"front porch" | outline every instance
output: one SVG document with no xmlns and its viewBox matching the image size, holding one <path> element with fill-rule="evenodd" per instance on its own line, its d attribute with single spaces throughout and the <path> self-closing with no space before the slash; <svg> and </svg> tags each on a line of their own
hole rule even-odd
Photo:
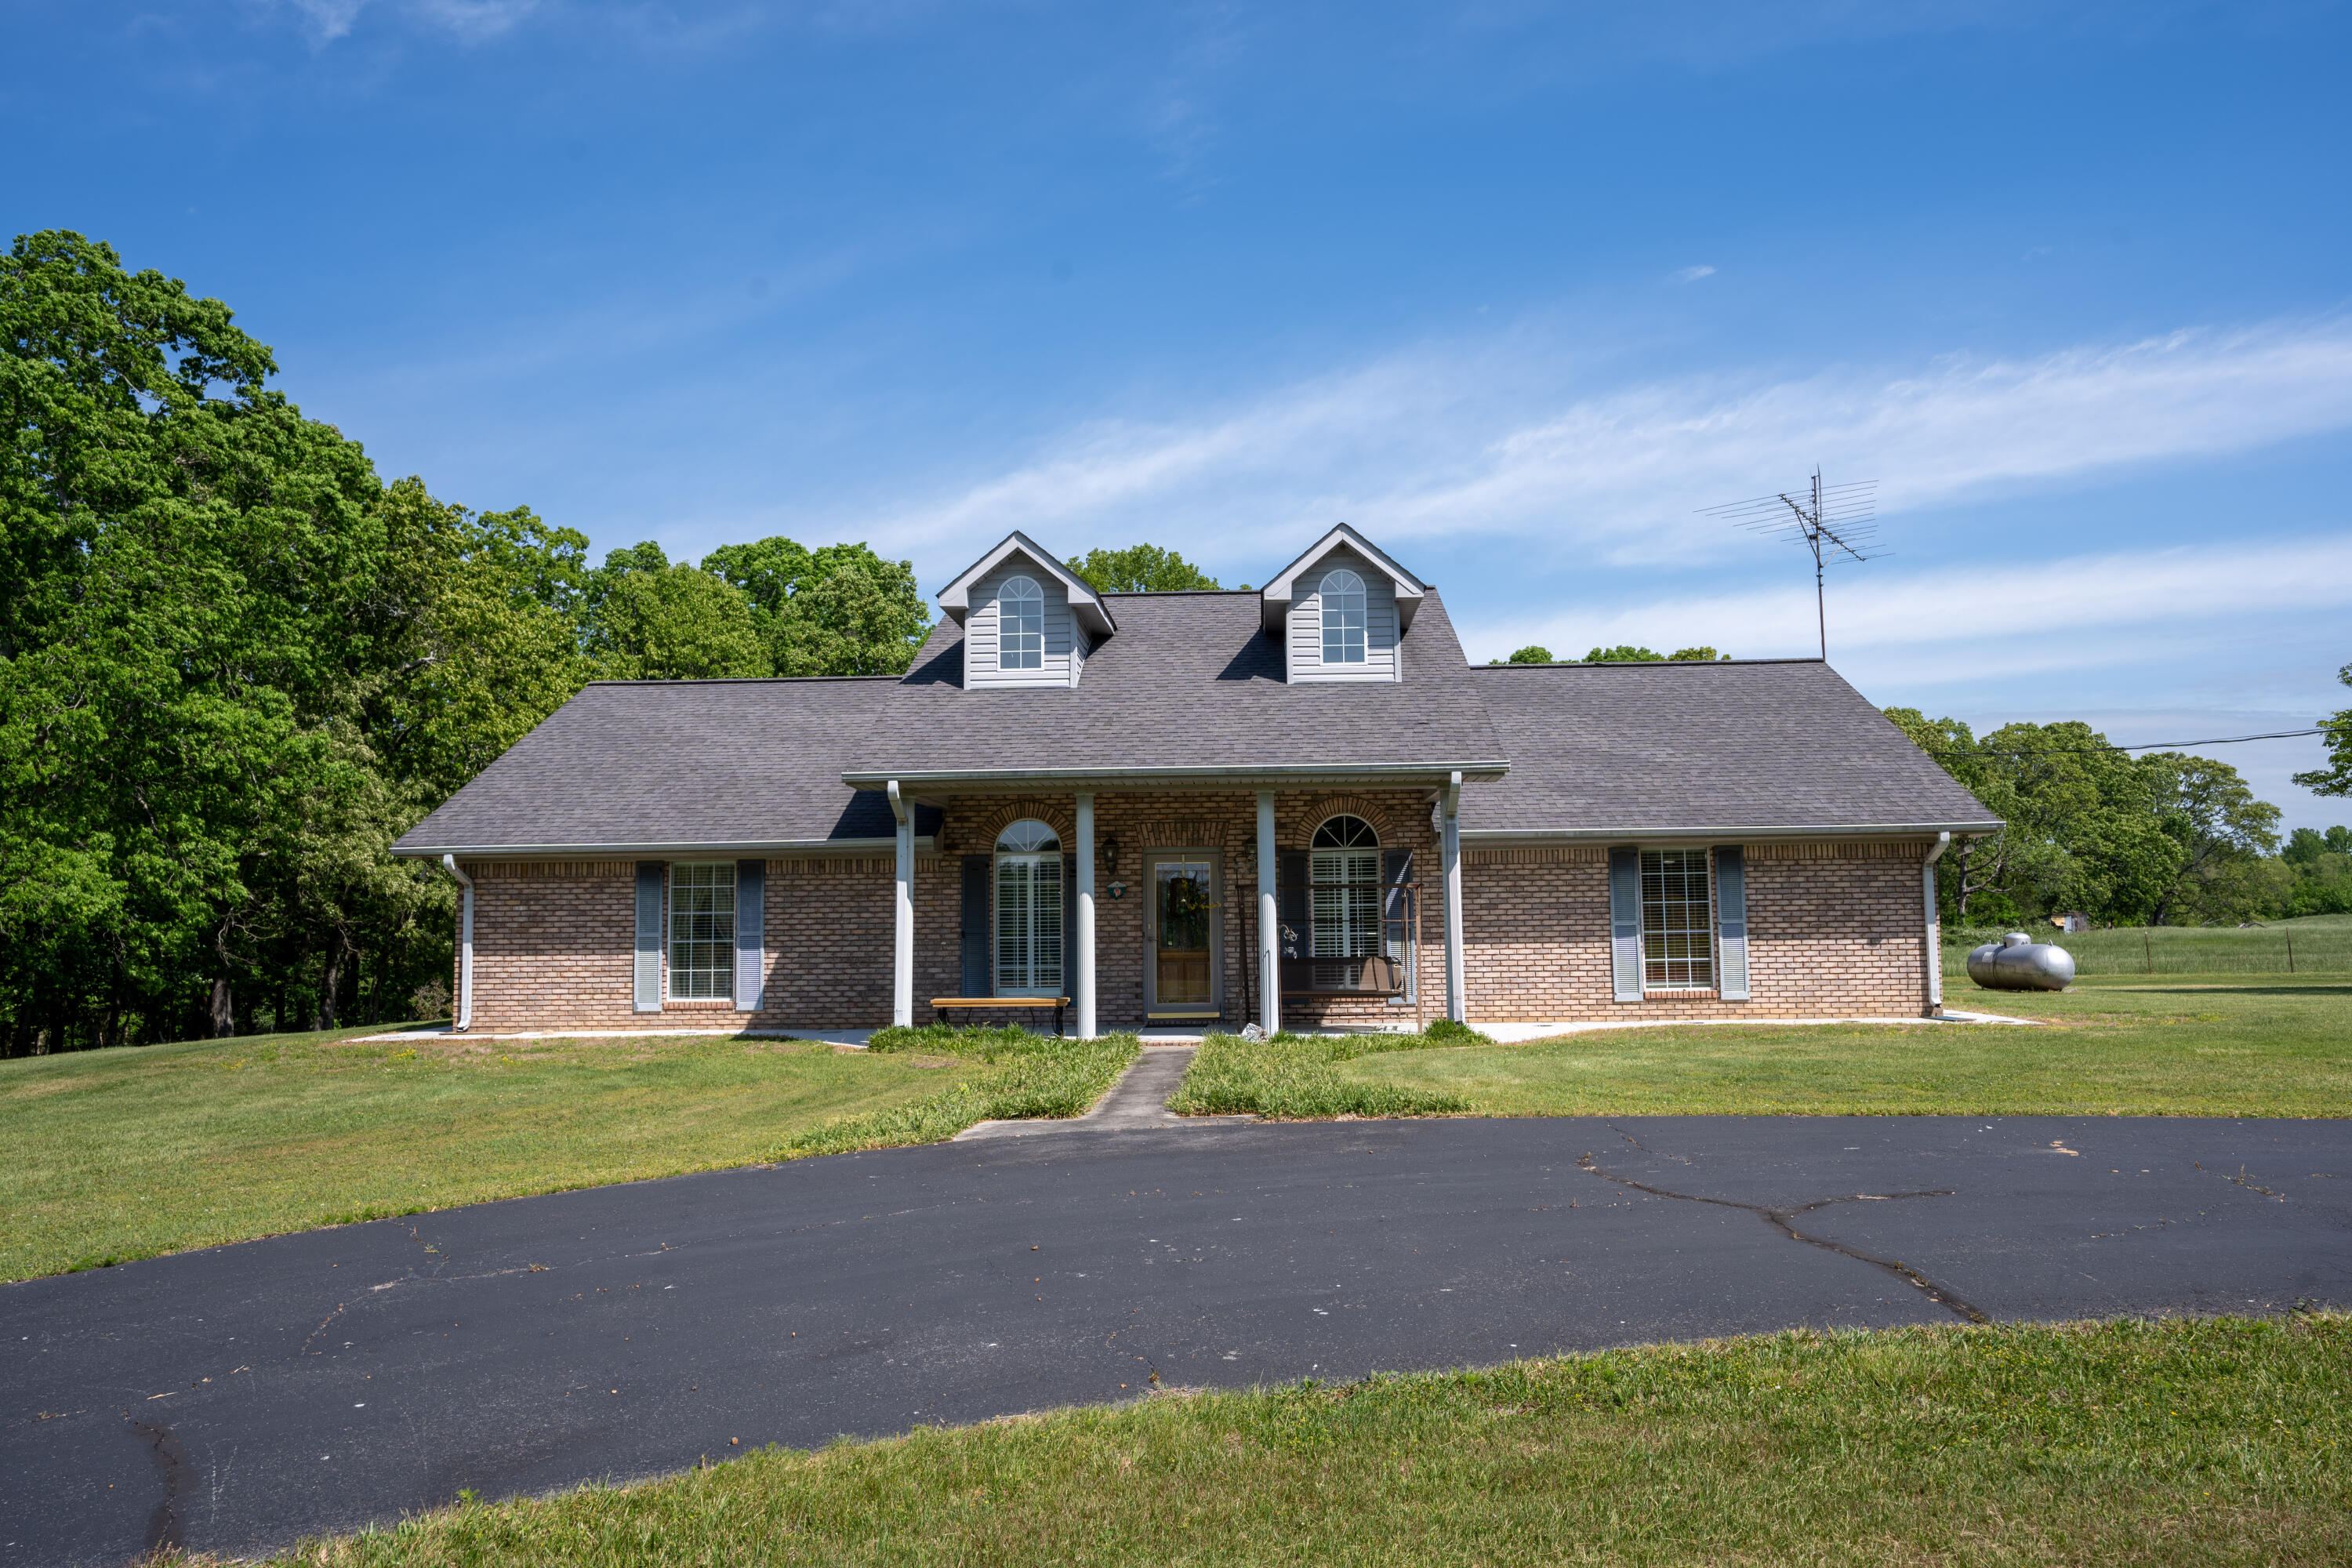
<svg viewBox="0 0 2352 1568">
<path fill-rule="evenodd" d="M 1463 1018 L 1459 843 L 1451 811 L 1459 786 L 1452 775 L 1417 784 L 1241 790 L 1146 788 L 993 792 L 884 780 L 898 824 L 892 917 L 891 1020 L 901 1026 L 931 1021 L 935 1000 L 1069 998 L 1069 1031 L 1083 1038 L 1116 1031 L 1176 1039 L 1255 1023 L 1265 1028 L 1416 1029 L 1435 1017 Z M 1038 1024 L 1033 1012 L 958 1005 L 956 1021 Z M 930 845 L 918 843 L 915 807 L 940 810 Z"/>
</svg>

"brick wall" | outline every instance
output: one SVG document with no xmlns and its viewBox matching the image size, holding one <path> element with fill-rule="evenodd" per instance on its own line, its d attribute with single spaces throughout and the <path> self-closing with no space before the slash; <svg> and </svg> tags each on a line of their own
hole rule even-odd
<svg viewBox="0 0 2352 1568">
<path fill-rule="evenodd" d="M 1620 1004 L 1613 1000 L 1606 848 L 1596 847 L 1467 850 L 1464 858 L 1465 965 L 1472 1021 L 1563 1021 L 1661 1017 L 1905 1016 L 1923 1015 L 1927 1005 L 1920 867 L 1926 846 L 1917 843 L 1756 845 L 1746 847 L 1750 989 L 1748 1001 L 1724 1001 L 1706 992 Z"/>
<path fill-rule="evenodd" d="M 1482 1021 L 1920 1014 L 1926 1005 L 1918 862 L 1925 847 L 1917 844 L 1748 846 L 1751 1000 L 1727 1003 L 1707 994 L 1615 1004 L 1611 982 L 1606 850 L 1597 847 L 1474 849 L 1465 853 L 1465 965 L 1472 1020 Z M 867 1026 L 889 1021 L 894 865 L 888 854 L 771 859 L 765 883 L 765 1005 L 756 1016 L 719 1004 L 669 1005 L 657 1016 L 633 1011 L 634 861 L 467 863 L 477 887 L 474 1027 L 488 1032 L 584 1029 Z M 1143 1023 L 1150 899 L 1144 856 L 1160 848 L 1214 852 L 1223 883 L 1219 925 L 1223 1024 L 1235 1028 L 1254 1015 L 1257 989 L 1255 796 L 1167 792 L 1097 795 L 1097 843 L 1118 839 L 1124 899 L 1108 897 L 1109 872 L 1097 861 L 1097 1017 L 1105 1029 Z M 1444 1015 L 1443 899 L 1429 796 L 1416 790 L 1278 795 L 1277 836 L 1282 849 L 1304 848 L 1318 823 L 1342 811 L 1366 816 L 1388 847 L 1412 847 L 1423 892 L 1418 1008 L 1373 1000 L 1286 998 L 1286 1024 L 1405 1025 Z M 916 1005 L 961 992 L 961 858 L 988 852 L 1003 824 L 1027 815 L 1049 821 L 1069 844 L 1074 807 L 1066 796 L 1027 801 L 973 797 L 949 805 L 938 851 L 916 856 Z"/>
</svg>

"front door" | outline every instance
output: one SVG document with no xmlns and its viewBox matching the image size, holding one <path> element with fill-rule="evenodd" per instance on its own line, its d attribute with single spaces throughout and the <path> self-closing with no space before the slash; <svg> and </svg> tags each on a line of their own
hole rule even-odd
<svg viewBox="0 0 2352 1568">
<path fill-rule="evenodd" d="M 1205 852 L 1171 852 L 1147 856 L 1147 872 L 1151 900 L 1148 1009 L 1153 1012 L 1218 1010 L 1222 1005 L 1219 956 L 1222 924 L 1215 856 Z"/>
</svg>

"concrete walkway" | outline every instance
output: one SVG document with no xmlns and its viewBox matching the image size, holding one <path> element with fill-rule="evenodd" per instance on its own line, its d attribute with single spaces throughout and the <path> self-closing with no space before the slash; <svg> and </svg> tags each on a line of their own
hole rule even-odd
<svg viewBox="0 0 2352 1568">
<path fill-rule="evenodd" d="M 1197 1051 L 1197 1046 L 1148 1043 L 1113 1088 L 1090 1110 L 1077 1118 L 1012 1120 L 982 1121 L 956 1135 L 954 1142 L 987 1139 L 1032 1137 L 1069 1131 L 1138 1131 L 1251 1121 L 1252 1116 L 1181 1117 L 1166 1109 Z"/>
</svg>

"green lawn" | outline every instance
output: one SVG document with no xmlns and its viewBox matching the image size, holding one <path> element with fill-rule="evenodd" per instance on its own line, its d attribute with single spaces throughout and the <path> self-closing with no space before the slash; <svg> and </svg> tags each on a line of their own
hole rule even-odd
<svg viewBox="0 0 2352 1568">
<path fill-rule="evenodd" d="M 768 1450 L 650 1483 L 455 1509 L 339 1542 L 305 1543 L 279 1563 L 415 1568 L 500 1564 L 2323 1564 L 2352 1559 L 2352 1320 L 2320 1316 L 1789 1334 L 1515 1363 L 1499 1369 L 1149 1399 L 801 1452 Z"/>
<path fill-rule="evenodd" d="M 2352 915 L 2319 915 L 2267 922 L 2260 926 L 2120 928 L 2067 934 L 2043 924 L 2021 926 L 2039 942 L 2063 946 L 2075 956 L 2078 977 L 2281 973 L 2352 978 Z M 1965 978 L 1967 953 L 1977 942 L 1998 940 L 1998 931 L 1979 927 L 1968 941 L 1954 932 L 1941 952 L 1947 975 Z"/>
<path fill-rule="evenodd" d="M 2336 1116 L 2352 1114 L 2352 978 L 2231 974 L 2084 980 L 2067 993 L 1992 993 L 1963 981 L 1947 985 L 1948 1006 L 2050 1020 L 2041 1028 L 1951 1025 L 1669 1027 L 1595 1031 L 1528 1044 L 1367 1053 L 1328 1070 L 1369 1090 L 1429 1097 L 1488 1115 L 1801 1114 L 2151 1114 Z"/>
<path fill-rule="evenodd" d="M 347 1221 L 844 1149 L 936 1140 L 989 1115 L 1073 1114 L 1101 1094 L 1136 1047 L 1131 1037 L 1066 1050 L 1014 1031 L 898 1031 L 870 1053 L 794 1041 L 705 1037 L 511 1041 L 437 1039 L 356 1044 L 357 1030 L 132 1047 L 0 1062 L 0 1279 L 13 1279 Z"/>
</svg>

